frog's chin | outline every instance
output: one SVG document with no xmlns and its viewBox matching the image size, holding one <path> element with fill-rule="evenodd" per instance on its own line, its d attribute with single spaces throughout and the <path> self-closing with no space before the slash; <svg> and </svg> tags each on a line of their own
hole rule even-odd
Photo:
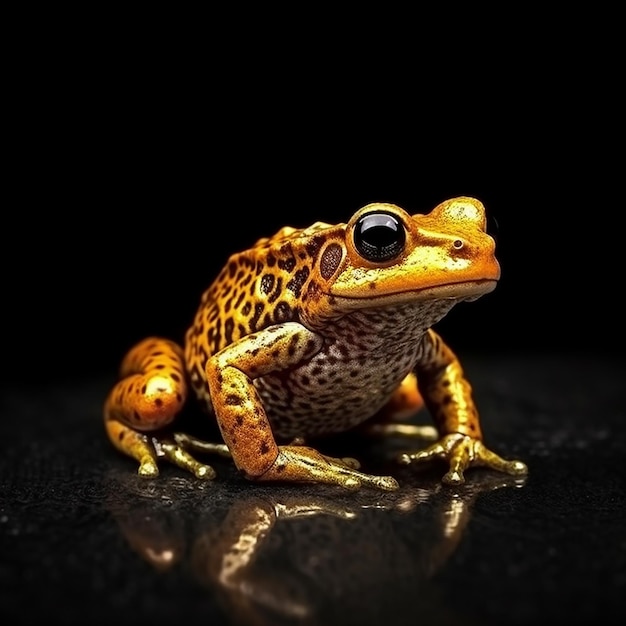
<svg viewBox="0 0 626 626">
<path fill-rule="evenodd" d="M 377 293 L 341 295 L 333 294 L 336 302 L 341 303 L 347 308 L 354 309 L 388 305 L 442 300 L 467 301 L 473 301 L 494 290 L 498 280 L 486 279 L 440 285 L 387 293 Z"/>
</svg>

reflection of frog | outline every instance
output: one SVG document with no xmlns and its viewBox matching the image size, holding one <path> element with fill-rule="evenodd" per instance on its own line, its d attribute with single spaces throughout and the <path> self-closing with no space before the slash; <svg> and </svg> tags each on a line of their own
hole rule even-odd
<svg viewBox="0 0 626 626">
<path fill-rule="evenodd" d="M 109 438 L 118 449 L 138 460 L 141 476 L 157 476 L 157 456 L 162 456 L 201 477 L 212 478 L 215 471 L 192 456 L 193 451 L 212 451 L 231 456 L 239 469 L 252 480 L 325 482 L 355 489 L 364 484 L 391 491 L 398 487 L 396 479 L 360 473 L 356 460 L 329 458 L 295 441 L 350 430 L 372 417 L 414 412 L 422 398 L 436 424 L 440 439 L 425 450 L 400 456 L 404 464 L 440 456 L 450 465 L 444 482 L 463 483 L 465 468 L 478 464 L 516 475 L 526 474 L 526 466 L 520 461 L 506 461 L 483 446 L 478 414 L 458 359 L 431 328 L 457 302 L 474 299 L 494 289 L 500 273 L 492 239 L 485 231 L 486 220 L 483 205 L 473 198 L 461 197 L 443 202 L 426 215 L 411 215 L 393 204 L 370 204 L 357 211 L 347 224 L 331 225 L 319 222 L 301 231 L 286 226 L 271 238 L 261 239 L 250 249 L 234 255 L 203 296 L 193 324 L 187 333 L 184 349 L 169 340 L 151 337 L 132 348 L 123 361 L 120 380 L 111 391 L 105 405 L 105 423 Z M 167 434 L 164 430 L 182 409 L 189 386 L 216 418 L 225 444 L 207 444 L 182 433 Z M 399 424 L 388 423 L 377 430 L 392 433 L 405 432 Z"/>
<path fill-rule="evenodd" d="M 429 580 L 441 572 L 459 544 L 472 514 L 474 502 L 480 495 L 502 487 L 522 486 L 524 480 L 492 475 L 474 476 L 461 491 L 442 488 L 436 475 L 421 476 L 418 487 L 404 486 L 397 492 L 379 495 L 374 502 L 364 494 L 348 498 L 324 497 L 323 492 L 308 493 L 286 487 L 235 493 L 224 484 L 211 489 L 210 503 L 202 483 L 194 485 L 189 479 L 169 475 L 157 484 L 137 481 L 133 476 L 117 473 L 109 475 L 108 506 L 130 546 L 158 571 L 181 573 L 215 593 L 206 598 L 218 602 L 229 623 L 263 626 L 267 624 L 381 624 L 386 616 L 419 615 L 424 621 L 442 623 L 441 617 L 450 611 L 450 624 L 461 621 Z"/>
</svg>

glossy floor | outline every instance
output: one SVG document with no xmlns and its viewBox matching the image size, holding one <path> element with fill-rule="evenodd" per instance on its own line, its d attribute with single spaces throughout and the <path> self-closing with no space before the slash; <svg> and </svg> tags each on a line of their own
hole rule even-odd
<svg viewBox="0 0 626 626">
<path fill-rule="evenodd" d="M 503 456 L 525 460 L 531 470 L 522 483 L 480 469 L 469 471 L 465 486 L 450 489 L 439 482 L 444 467 L 397 467 L 393 459 L 398 451 L 422 445 L 413 441 L 363 442 L 344 437 L 333 443 L 328 452 L 358 456 L 368 471 L 395 474 L 402 488 L 393 494 L 364 490 L 354 493 L 327 487 L 254 485 L 240 478 L 226 458 L 213 461 L 219 477 L 204 483 L 169 465 L 155 482 L 137 478 L 133 462 L 115 453 L 103 436 L 100 409 L 110 381 L 102 379 L 47 386 L 17 386 L 2 391 L 0 431 L 0 622 L 8 624 L 55 618 L 56 623 L 175 623 L 251 625 L 335 625 L 398 623 L 461 625 L 559 623 L 621 623 L 626 604 L 626 413 L 624 409 L 624 367 L 599 357 L 522 357 L 466 358 L 465 365 L 481 412 L 486 441 Z"/>
</svg>

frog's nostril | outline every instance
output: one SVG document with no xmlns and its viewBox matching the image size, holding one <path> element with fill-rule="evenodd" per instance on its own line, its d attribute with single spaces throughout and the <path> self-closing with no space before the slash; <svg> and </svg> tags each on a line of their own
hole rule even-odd
<svg viewBox="0 0 626 626">
<path fill-rule="evenodd" d="M 462 240 L 458 239 L 455 239 L 453 243 L 453 247 L 458 250 L 459 250 L 464 247 L 463 246 L 464 244 Z"/>
</svg>

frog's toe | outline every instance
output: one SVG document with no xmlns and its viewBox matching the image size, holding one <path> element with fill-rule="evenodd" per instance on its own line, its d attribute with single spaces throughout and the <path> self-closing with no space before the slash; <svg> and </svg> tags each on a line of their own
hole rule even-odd
<svg viewBox="0 0 626 626">
<path fill-rule="evenodd" d="M 142 460 L 138 469 L 138 475 L 145 478 L 153 478 L 159 476 L 159 470 L 157 465 L 152 458 L 142 459 Z"/>
<path fill-rule="evenodd" d="M 475 442 L 474 453 L 478 464 L 488 467 L 492 469 L 516 476 L 525 476 L 528 472 L 528 468 L 526 464 L 518 460 L 506 460 L 489 449 L 480 442 Z"/>
<path fill-rule="evenodd" d="M 446 450 L 442 444 L 443 443 L 437 442 L 426 448 L 412 453 L 404 453 L 398 456 L 397 460 L 400 464 L 409 465 L 415 462 L 421 462 L 440 457 L 444 455 Z"/>
<path fill-rule="evenodd" d="M 375 486 L 385 491 L 394 491 L 399 489 L 399 484 L 396 479 L 390 476 L 374 476 L 374 486 Z"/>
<path fill-rule="evenodd" d="M 393 477 L 387 476 L 379 476 L 357 473 L 359 474 L 352 475 L 342 478 L 340 483 L 342 487 L 351 490 L 357 490 L 365 486 L 367 487 L 379 489 L 385 491 L 394 491 L 399 489 L 399 484 Z"/>
<path fill-rule="evenodd" d="M 463 472 L 456 470 L 451 470 L 445 474 L 442 478 L 442 482 L 448 485 L 452 485 L 452 486 L 464 484 L 465 480 Z"/>
<path fill-rule="evenodd" d="M 344 488 L 353 491 L 360 489 L 362 485 L 361 481 L 353 477 L 347 477 L 340 480 L 340 485 Z"/>
<path fill-rule="evenodd" d="M 524 476 L 528 474 L 528 466 L 521 461 L 515 460 L 506 463 L 506 473 L 516 476 Z"/>
<path fill-rule="evenodd" d="M 216 472 L 211 466 L 203 464 L 198 463 L 193 469 L 193 473 L 197 478 L 207 480 L 213 480 L 216 476 Z"/>
</svg>

